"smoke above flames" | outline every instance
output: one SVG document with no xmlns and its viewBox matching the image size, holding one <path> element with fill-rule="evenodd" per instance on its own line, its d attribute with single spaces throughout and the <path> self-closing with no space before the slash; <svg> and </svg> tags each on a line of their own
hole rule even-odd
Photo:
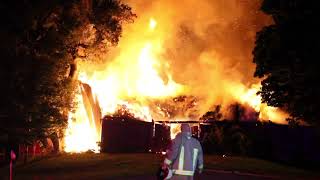
<svg viewBox="0 0 320 180">
<path fill-rule="evenodd" d="M 89 149 L 98 149 L 95 143 L 100 141 L 101 126 L 100 119 L 106 115 L 122 115 L 124 111 L 135 117 L 146 121 L 173 120 L 197 120 L 204 115 L 221 114 L 226 119 L 235 119 L 234 115 L 230 114 L 230 109 L 242 109 L 240 120 L 257 118 L 257 111 L 261 120 L 271 120 L 278 123 L 285 123 L 287 114 L 278 109 L 270 107 L 261 103 L 261 98 L 256 94 L 260 87 L 260 80 L 253 77 L 255 66 L 252 55 L 256 32 L 265 26 L 272 23 L 272 19 L 259 11 L 261 0 L 185 0 L 181 1 L 165 0 L 125 0 L 124 2 L 133 8 L 133 12 L 138 16 L 133 24 L 125 24 L 118 46 L 110 48 L 106 54 L 99 54 L 99 50 L 90 50 L 100 56 L 82 56 L 77 58 L 77 79 L 81 82 L 79 88 L 81 92 L 78 98 L 79 106 L 75 113 L 70 113 L 70 120 L 67 131 L 66 143 L 67 151 L 83 151 Z M 89 24 L 87 30 L 92 37 L 96 36 L 95 24 Z M 82 134 L 92 134 L 86 141 Z M 75 142 L 83 142 L 80 148 Z M 81 54 L 85 54 L 86 49 L 82 49 Z M 100 57 L 97 61 L 94 57 Z"/>
<path fill-rule="evenodd" d="M 255 65 L 252 61 L 252 52 L 254 45 L 256 32 L 272 22 L 271 18 L 259 11 L 261 0 L 236 0 L 232 1 L 216 0 L 191 0 L 179 1 L 165 0 L 149 1 L 125 0 L 124 2 L 133 8 L 133 12 L 138 16 L 134 23 L 124 25 L 123 33 L 118 46 L 110 50 L 104 60 L 104 65 L 96 64 L 80 63 L 80 71 L 86 75 L 78 77 L 81 81 L 89 84 L 94 92 L 98 97 L 103 114 L 114 112 L 118 104 L 128 104 L 138 111 L 143 107 L 145 114 L 151 113 L 150 118 L 157 120 L 184 119 L 197 119 L 208 111 L 214 110 L 215 105 L 221 105 L 221 110 L 226 116 L 229 106 L 234 103 L 249 104 L 251 108 L 261 112 L 260 118 L 271 119 L 284 119 L 284 115 L 278 116 L 279 112 L 275 109 L 262 109 L 261 100 L 255 93 L 259 90 L 259 84 L 261 80 L 253 77 Z"/>
<path fill-rule="evenodd" d="M 138 15 L 138 21 L 146 21 L 151 17 L 157 20 L 160 30 L 163 34 L 163 46 L 164 50 L 161 55 L 169 65 L 170 69 L 162 69 L 162 71 L 170 71 L 174 80 L 178 83 L 185 85 L 185 93 L 189 95 L 195 96 L 201 99 L 198 106 L 200 115 L 211 109 L 213 105 L 223 104 L 221 106 L 227 108 L 227 105 L 239 100 L 235 91 L 241 91 L 261 81 L 252 77 L 255 69 L 255 65 L 252 61 L 252 51 L 254 47 L 255 37 L 256 32 L 266 25 L 272 23 L 271 18 L 263 14 L 259 9 L 261 0 L 236 0 L 232 1 L 218 0 L 204 0 L 198 1 L 194 0 L 176 1 L 168 0 L 146 1 L 127 0 L 126 3 L 133 7 L 133 11 Z"/>
</svg>

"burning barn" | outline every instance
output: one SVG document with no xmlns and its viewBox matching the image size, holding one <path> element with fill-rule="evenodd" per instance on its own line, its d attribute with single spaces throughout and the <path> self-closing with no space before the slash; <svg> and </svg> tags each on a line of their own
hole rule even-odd
<svg viewBox="0 0 320 180">
<path fill-rule="evenodd" d="M 224 108 L 235 102 L 250 107 L 254 110 L 241 112 L 248 118 L 255 117 L 259 111 L 259 119 L 270 119 L 276 122 L 283 123 L 287 114 L 278 109 L 271 108 L 261 102 L 261 98 L 256 94 L 260 87 L 260 83 L 252 78 L 253 66 L 251 60 L 255 32 L 269 22 L 268 18 L 262 14 L 256 14 L 259 4 L 251 1 L 241 4 L 232 1 L 224 3 L 211 3 L 211 1 L 200 1 L 196 3 L 187 0 L 182 8 L 180 2 L 159 0 L 155 4 L 145 0 L 146 7 L 141 6 L 134 1 L 128 1 L 138 15 L 133 24 L 124 25 L 121 38 L 117 47 L 111 48 L 103 52 L 98 49 L 90 49 L 79 45 L 75 62 L 75 71 L 74 78 L 79 81 L 79 93 L 75 98 L 78 104 L 74 112 L 69 112 L 70 119 L 65 135 L 65 152 L 83 152 L 93 148 L 96 153 L 100 150 L 97 144 L 101 141 L 101 152 L 119 152 L 130 151 L 139 152 L 148 150 L 153 147 L 159 150 L 164 148 L 157 145 L 158 141 L 166 145 L 171 134 L 176 129 L 174 124 L 169 129 L 161 124 L 153 123 L 153 119 L 167 121 L 174 119 L 185 121 L 192 119 L 198 119 L 215 105 L 221 105 L 221 112 L 227 112 Z M 93 22 L 89 26 L 85 25 L 79 31 L 85 30 L 84 36 L 78 37 L 84 42 L 99 39 L 106 36 L 98 33 L 106 31 Z M 117 115 L 118 106 L 124 106 L 130 111 L 131 115 Z M 92 1 L 85 0 L 83 5 L 87 11 L 92 11 Z M 194 13 L 195 8 L 201 13 L 191 19 L 184 15 Z M 171 12 L 164 14 L 164 10 Z M 102 42 L 109 42 L 105 38 Z M 227 39 L 224 34 L 229 34 Z M 254 17 L 251 13 L 256 13 Z"/>
</svg>

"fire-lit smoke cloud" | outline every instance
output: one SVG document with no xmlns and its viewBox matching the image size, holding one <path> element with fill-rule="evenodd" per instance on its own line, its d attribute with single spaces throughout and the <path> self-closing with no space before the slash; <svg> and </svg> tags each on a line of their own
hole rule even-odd
<svg viewBox="0 0 320 180">
<path fill-rule="evenodd" d="M 260 79 L 253 78 L 255 65 L 252 61 L 252 52 L 254 45 L 256 32 L 266 25 L 272 23 L 271 18 L 263 14 L 259 9 L 261 0 L 235 0 L 231 1 L 217 0 L 191 0 L 179 1 L 165 0 L 151 1 L 127 0 L 123 1 L 133 8 L 133 12 L 138 16 L 134 23 L 124 25 L 122 36 L 117 47 L 111 49 L 103 60 L 105 64 L 95 64 L 91 67 L 86 60 L 79 64 L 80 80 L 92 86 L 93 93 L 97 95 L 102 109 L 102 114 L 114 112 L 118 104 L 129 104 L 136 113 L 143 107 L 144 114 L 150 114 L 147 119 L 163 120 L 180 119 L 197 119 L 217 105 L 221 105 L 223 113 L 226 117 L 231 103 L 240 103 L 246 106 L 247 104 L 252 108 L 260 112 L 260 119 L 271 119 L 278 122 L 286 118 L 284 114 L 279 114 L 278 110 L 261 105 L 261 99 L 255 94 L 259 89 Z M 173 99 L 180 96 L 188 96 L 184 98 Z"/>
<path fill-rule="evenodd" d="M 257 117 L 257 111 L 261 120 L 271 120 L 278 123 L 284 123 L 287 115 L 276 108 L 267 107 L 256 94 L 260 87 L 260 79 L 253 78 L 255 65 L 252 61 L 252 52 L 254 45 L 256 32 L 266 25 L 272 23 L 271 18 L 259 12 L 260 0 L 166 0 L 125 0 L 124 2 L 133 8 L 133 12 L 138 16 L 133 24 L 124 24 L 122 35 L 117 46 L 112 48 L 105 54 L 99 54 L 99 50 L 91 50 L 95 56 L 82 56 L 77 58 L 77 79 L 81 81 L 81 87 L 91 87 L 81 89 L 82 96 L 79 100 L 79 108 L 69 117 L 75 117 L 76 121 L 70 121 L 68 129 L 69 134 L 66 139 L 67 142 L 83 140 L 83 131 L 94 135 L 82 149 L 97 148 L 91 143 L 99 141 L 100 128 L 100 107 L 102 116 L 107 115 L 113 115 L 119 112 L 128 112 L 138 118 L 146 121 L 173 120 L 197 120 L 208 111 L 215 111 L 217 106 L 225 119 L 235 119 L 234 114 L 230 113 L 230 108 L 246 109 L 237 119 L 246 120 Z M 93 37 L 96 35 L 95 24 L 90 24 L 88 29 Z M 70 144 L 66 146 L 71 152 L 79 148 Z M 87 127 L 88 121 L 96 126 Z M 240 106 L 233 106 L 236 102 Z"/>
<path fill-rule="evenodd" d="M 166 62 L 162 63 L 169 63 L 169 69 L 164 69 L 164 71 L 170 71 L 175 81 L 186 86 L 188 93 L 205 100 L 200 103 L 200 110 L 199 114 L 205 113 L 214 104 L 230 104 L 237 100 L 235 91 L 241 91 L 246 88 L 249 88 L 253 84 L 259 83 L 260 80 L 253 78 L 255 65 L 252 61 L 252 52 L 254 45 L 255 35 L 262 27 L 271 23 L 271 18 L 263 14 L 259 9 L 261 0 L 234 0 L 230 1 L 220 0 L 194 0 L 176 1 L 168 0 L 148 1 L 127 0 L 125 2 L 132 6 L 134 11 L 138 16 L 138 23 L 145 21 L 152 17 L 157 20 L 158 26 L 161 30 L 162 34 L 164 50 L 161 55 Z"/>
</svg>

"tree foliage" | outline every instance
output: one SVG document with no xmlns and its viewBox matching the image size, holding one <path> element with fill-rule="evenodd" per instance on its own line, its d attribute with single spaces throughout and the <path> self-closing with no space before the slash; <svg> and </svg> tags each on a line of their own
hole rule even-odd
<svg viewBox="0 0 320 180">
<path fill-rule="evenodd" d="M 320 29 L 319 22 L 316 18 L 320 14 L 314 1 L 292 0 L 264 0 L 261 9 L 266 13 L 272 16 L 274 20 L 274 24 L 263 28 L 260 32 L 257 33 L 256 45 L 253 52 L 254 58 L 256 65 L 255 77 L 264 78 L 260 92 L 263 101 L 271 106 L 279 107 L 287 111 L 291 116 L 291 121 L 303 120 L 312 124 L 319 124 L 320 114 L 319 110 L 320 104 L 320 98 L 318 82 L 320 76 L 320 72 L 315 64 L 319 57 Z"/>
<path fill-rule="evenodd" d="M 0 31 L 1 42 L 0 47 L 3 52 L 0 64 L 1 100 L 0 109 L 1 129 L 25 142 L 44 137 L 50 136 L 54 133 L 60 134 L 67 127 L 68 113 L 74 109 L 76 104 L 74 96 L 77 91 L 77 81 L 72 78 L 73 71 L 75 70 L 74 61 L 77 57 L 93 57 L 87 59 L 97 59 L 112 46 L 116 45 L 120 38 L 123 22 L 132 22 L 135 17 L 130 7 L 116 0 L 72 0 L 68 1 L 54 0 L 47 1 L 37 0 L 13 0 L 0 2 L 0 16 L 2 24 Z"/>
</svg>

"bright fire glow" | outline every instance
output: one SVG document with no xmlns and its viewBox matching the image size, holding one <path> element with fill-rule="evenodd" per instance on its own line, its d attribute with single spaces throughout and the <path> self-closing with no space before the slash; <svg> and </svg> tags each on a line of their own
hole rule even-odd
<svg viewBox="0 0 320 180">
<path fill-rule="evenodd" d="M 181 131 L 180 128 L 181 127 L 180 124 L 170 124 L 170 135 L 171 139 L 174 139 L 177 134 Z"/>
<path fill-rule="evenodd" d="M 240 102 L 240 103 L 249 105 L 252 108 L 257 112 L 261 112 L 259 114 L 259 119 L 264 120 L 272 120 L 272 121 L 280 124 L 284 124 L 286 123 L 285 119 L 289 116 L 288 115 L 287 113 L 283 112 L 277 108 L 268 106 L 267 105 L 262 103 L 262 98 L 256 93 L 258 92 L 260 88 L 260 84 L 253 84 L 249 89 L 242 85 L 240 86 L 234 86 L 232 89 L 232 93 Z"/>
<path fill-rule="evenodd" d="M 69 114 L 68 127 L 66 131 L 65 144 L 66 145 L 64 150 L 67 152 L 84 152 L 90 150 L 91 150 L 98 153 L 99 149 L 97 142 L 98 139 L 100 134 L 96 131 L 96 127 L 92 125 L 90 125 L 87 113 L 85 109 L 83 101 L 81 96 L 77 94 L 77 97 L 76 97 L 79 102 L 79 106 L 76 113 L 75 114 L 71 113 Z"/>
<path fill-rule="evenodd" d="M 162 42 L 157 38 L 146 38 L 135 43 L 135 47 L 129 43 L 119 44 L 120 47 L 124 53 L 119 54 L 113 62 L 102 71 L 94 71 L 89 75 L 90 69 L 84 64 L 78 63 L 80 69 L 78 78 L 81 82 L 89 84 L 92 89 L 93 94 L 97 97 L 101 110 L 102 115 L 113 114 L 119 106 L 125 106 L 136 117 L 146 121 L 153 121 L 148 106 L 142 105 L 149 99 L 154 99 L 177 95 L 183 90 L 183 86 L 175 82 L 169 73 L 165 73 L 160 76 L 159 71 L 163 65 L 158 57 L 162 50 Z M 75 114 L 73 115 L 76 121 L 69 121 L 69 125 L 66 133 L 65 144 L 66 146 L 65 151 L 70 152 L 80 152 L 90 149 L 99 150 L 95 143 L 100 141 L 100 132 L 96 132 L 98 128 L 89 125 L 84 103 L 79 100 L 79 106 Z M 150 30 L 155 30 L 157 23 L 154 19 L 150 19 L 149 26 Z M 126 39 L 129 41 L 136 41 L 136 36 Z M 134 98 L 135 102 L 128 102 Z M 101 124 L 96 125 L 101 127 Z"/>
<path fill-rule="evenodd" d="M 154 30 L 156 27 L 157 23 L 152 17 L 150 20 L 149 26 L 151 30 Z"/>
<path fill-rule="evenodd" d="M 175 82 L 171 73 L 170 66 L 165 58 L 162 56 L 164 52 L 164 40 L 168 33 L 162 32 L 160 24 L 152 18 L 147 21 L 140 22 L 129 32 L 124 31 L 122 39 L 120 41 L 116 51 L 111 52 L 112 56 L 106 58 L 106 64 L 99 67 L 91 66 L 84 61 L 78 61 L 78 80 L 91 86 L 93 99 L 98 101 L 101 111 L 102 116 L 115 113 L 119 106 L 124 106 L 133 114 L 140 119 L 151 122 L 152 118 L 151 108 L 148 103 L 153 100 L 168 98 L 186 94 L 188 87 L 179 83 Z M 101 124 L 91 122 L 98 117 L 93 117 L 86 109 L 86 105 L 81 95 L 78 96 L 79 106 L 75 113 L 71 113 L 65 140 L 65 151 L 70 152 L 83 152 L 91 149 L 98 153 L 99 149 L 97 144 L 100 140 L 100 134 Z M 228 93 L 237 101 L 243 104 L 247 104 L 258 112 L 260 112 L 260 119 L 271 119 L 277 122 L 281 122 L 286 115 L 275 108 L 271 108 L 261 103 L 261 98 L 255 94 L 260 86 L 254 85 L 250 89 L 239 83 L 237 84 L 232 84 Z M 180 131 L 179 124 L 171 124 L 171 139 Z"/>
</svg>

